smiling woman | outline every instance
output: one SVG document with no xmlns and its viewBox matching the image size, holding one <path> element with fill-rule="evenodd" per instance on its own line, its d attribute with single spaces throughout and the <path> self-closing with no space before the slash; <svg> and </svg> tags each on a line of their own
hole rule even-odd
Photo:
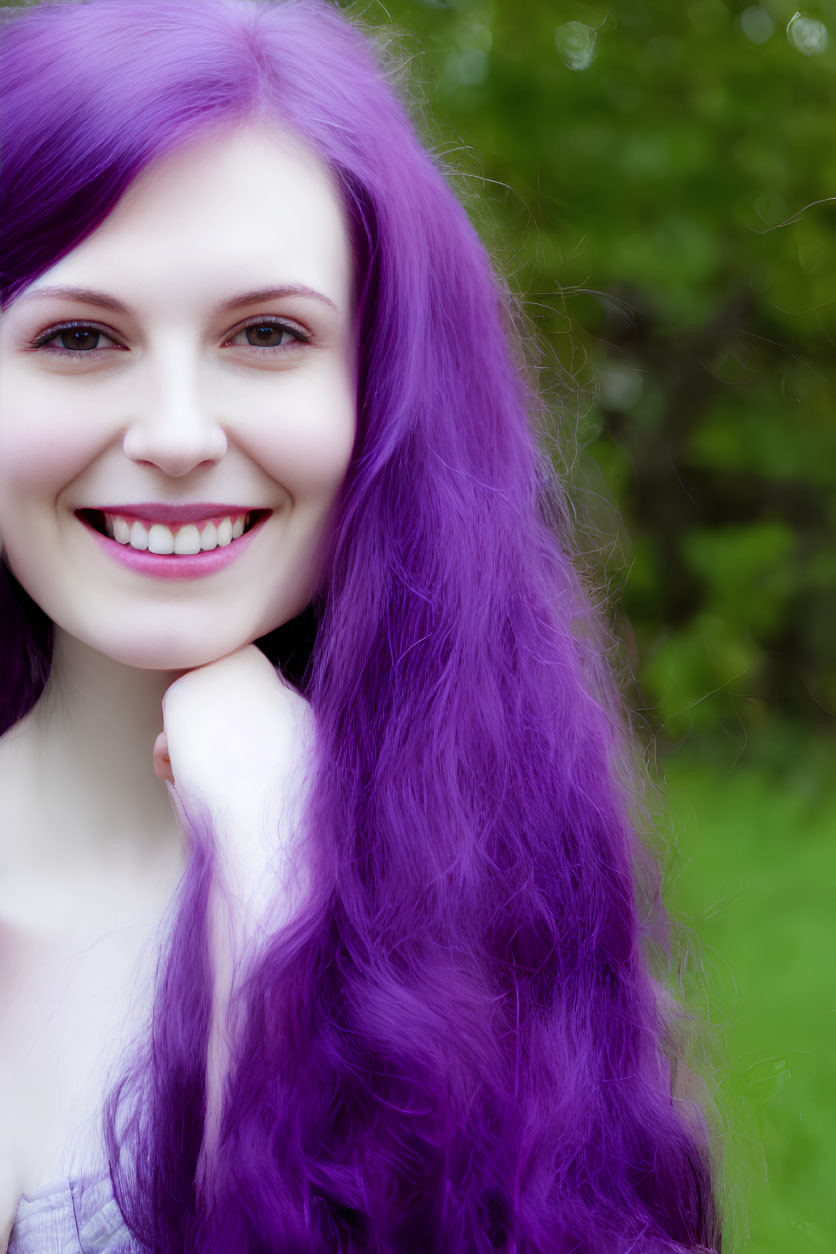
<svg viewBox="0 0 836 1254">
<path fill-rule="evenodd" d="M 354 437 L 354 328 L 351 313 L 352 253 L 338 191 L 324 165 L 277 126 L 212 132 L 160 159 L 134 182 L 105 221 L 10 303 L 0 324 L 3 422 L 0 426 L 0 524 L 8 563 L 21 584 L 59 629 L 125 665 L 164 671 L 197 667 L 267 633 L 301 612 L 313 595 L 336 496 L 346 474 Z M 161 602 L 135 574 L 178 580 L 178 595 Z M 271 583 L 260 577 L 267 563 L 277 575 Z M 230 223 L 245 223 L 247 230 L 230 232 Z M 247 516 L 259 524 L 242 534 Z"/>
<path fill-rule="evenodd" d="M 0 945 L 0 1214 L 16 1254 L 65 1248 L 235 1254 L 239 1251 L 657 1254 L 720 1247 L 704 1117 L 680 1084 L 673 1003 L 651 977 L 641 941 L 666 938 L 656 876 L 630 821 L 638 793 L 601 627 L 572 567 L 568 510 L 529 416 L 543 411 L 522 377 L 510 303 L 461 207 L 417 137 L 369 40 L 329 5 L 309 0 L 70 0 L 28 6 L 0 29 L 0 628 Z"/>
</svg>

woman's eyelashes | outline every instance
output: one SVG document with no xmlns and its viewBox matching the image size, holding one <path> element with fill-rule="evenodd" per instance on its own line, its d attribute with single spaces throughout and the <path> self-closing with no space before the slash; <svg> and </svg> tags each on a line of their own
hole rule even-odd
<svg viewBox="0 0 836 1254">
<path fill-rule="evenodd" d="M 226 342 L 231 345 L 243 335 L 246 339 L 245 346 L 261 349 L 278 349 L 295 346 L 293 344 L 306 344 L 311 342 L 312 336 L 294 324 L 269 319 L 250 323 L 238 331 Z"/>
<path fill-rule="evenodd" d="M 67 358 L 80 358 L 101 351 L 127 351 L 126 347 L 109 331 L 94 323 L 74 321 L 50 327 L 41 332 L 30 342 L 29 347 L 34 350 L 43 350 Z M 224 339 L 222 347 L 239 347 L 254 351 L 260 355 L 281 352 L 310 343 L 314 337 L 295 323 L 267 318 L 249 322 Z"/>
<path fill-rule="evenodd" d="M 124 351 L 124 346 L 115 340 L 113 336 L 95 324 L 83 322 L 68 322 L 48 329 L 38 334 L 31 342 L 31 349 L 46 349 L 51 352 L 72 356 L 86 355 L 101 348 L 100 340 L 110 340 L 110 347 Z"/>
</svg>

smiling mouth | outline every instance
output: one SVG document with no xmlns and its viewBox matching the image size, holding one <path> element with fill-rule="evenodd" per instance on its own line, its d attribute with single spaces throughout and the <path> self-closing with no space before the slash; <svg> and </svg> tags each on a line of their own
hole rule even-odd
<svg viewBox="0 0 836 1254">
<path fill-rule="evenodd" d="M 75 512 L 81 520 L 101 535 L 123 547 L 139 552 L 149 552 L 156 556 L 197 556 L 229 545 L 245 535 L 273 512 L 268 509 L 256 509 L 241 515 L 212 520 L 201 524 L 189 523 L 174 527 L 106 513 L 100 510 L 82 509 Z"/>
</svg>

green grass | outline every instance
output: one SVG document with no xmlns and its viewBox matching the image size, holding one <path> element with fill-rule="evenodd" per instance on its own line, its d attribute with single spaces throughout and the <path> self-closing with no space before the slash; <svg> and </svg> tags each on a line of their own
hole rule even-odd
<svg viewBox="0 0 836 1254">
<path fill-rule="evenodd" d="M 711 1020 L 725 1065 L 718 1067 L 715 1081 L 721 1115 L 726 1127 L 726 1169 L 729 1217 L 726 1248 L 729 1254 L 744 1250 L 767 1254 L 836 1253 L 836 823 L 835 746 L 803 747 L 785 740 L 783 749 L 754 766 L 743 762 L 732 768 L 704 761 L 686 751 L 666 761 L 671 826 L 678 846 L 675 882 L 668 885 L 667 898 L 671 913 L 699 936 Z"/>
</svg>

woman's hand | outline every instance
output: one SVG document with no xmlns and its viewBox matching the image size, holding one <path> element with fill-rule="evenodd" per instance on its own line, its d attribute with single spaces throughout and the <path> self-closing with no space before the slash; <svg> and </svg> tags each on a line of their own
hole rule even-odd
<svg viewBox="0 0 836 1254">
<path fill-rule="evenodd" d="M 254 791 L 258 794 L 297 760 L 300 739 L 310 738 L 313 725 L 309 704 L 284 679 L 257 647 L 251 644 L 220 659 L 186 672 L 167 688 L 163 701 L 163 730 L 154 745 L 154 764 L 157 775 L 173 785 L 179 799 L 186 805 L 196 800 L 215 808 L 228 806 L 233 813 L 249 806 Z"/>
<path fill-rule="evenodd" d="M 238 896 L 255 893 L 266 870 L 265 859 L 274 865 L 289 853 L 300 815 L 314 743 L 314 720 L 309 704 L 283 680 L 282 676 L 252 643 L 220 659 L 186 672 L 170 685 L 163 699 L 163 731 L 154 745 L 155 772 L 168 783 L 170 796 L 183 822 L 197 808 L 209 812 L 216 837 L 216 852 L 224 866 L 224 879 Z"/>
<path fill-rule="evenodd" d="M 298 858 L 301 823 L 314 742 L 314 719 L 309 705 L 283 678 L 253 644 L 182 675 L 170 685 L 163 699 L 163 731 L 154 745 L 154 768 L 165 781 L 184 830 L 200 821 L 195 812 L 202 809 L 211 820 L 215 862 L 207 916 L 209 948 L 213 975 L 212 1011 L 207 1052 L 207 1103 L 205 1141 L 207 1152 L 214 1153 L 220 1129 L 225 1075 L 229 1074 L 233 1031 L 228 1018 L 233 989 L 266 938 L 295 914 L 306 891 L 305 871 Z"/>
</svg>

